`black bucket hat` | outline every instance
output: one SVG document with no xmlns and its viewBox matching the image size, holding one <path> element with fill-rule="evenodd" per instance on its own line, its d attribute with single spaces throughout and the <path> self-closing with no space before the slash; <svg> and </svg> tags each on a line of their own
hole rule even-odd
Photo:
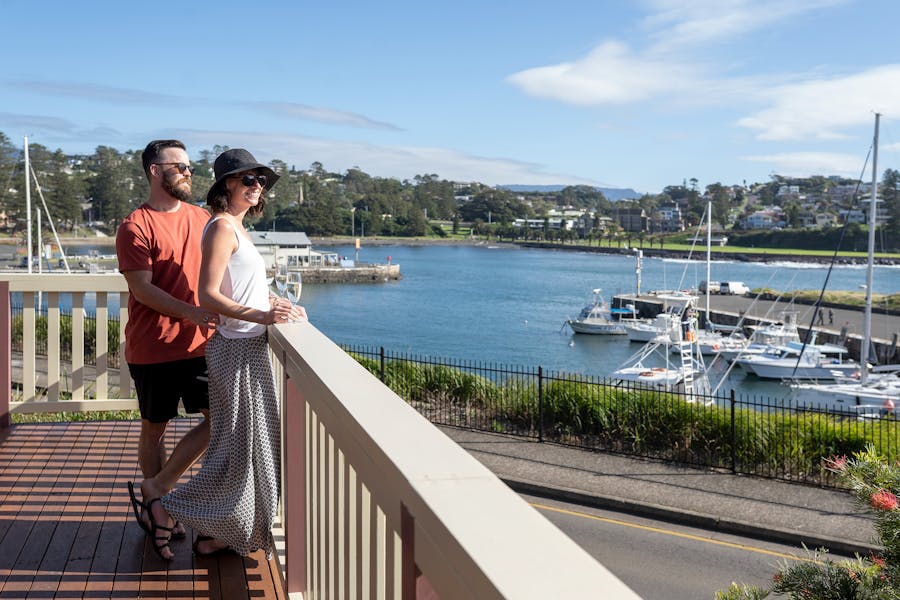
<svg viewBox="0 0 900 600">
<path fill-rule="evenodd" d="M 224 181 L 228 176 L 245 171 L 252 170 L 259 171 L 267 177 L 266 191 L 272 188 L 280 177 L 270 168 L 258 162 L 248 150 L 238 148 L 225 151 L 217 157 L 214 163 L 214 173 L 216 180 L 207 194 L 207 203 L 221 190 Z"/>
</svg>

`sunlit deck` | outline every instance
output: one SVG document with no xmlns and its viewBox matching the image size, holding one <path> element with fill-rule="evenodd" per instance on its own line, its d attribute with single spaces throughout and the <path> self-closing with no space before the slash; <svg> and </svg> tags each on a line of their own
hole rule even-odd
<svg viewBox="0 0 900 600">
<path fill-rule="evenodd" d="M 125 482 L 138 478 L 136 450 L 138 422 L 91 422 L 9 426 L 11 413 L 85 413 L 136 408 L 131 382 L 112 367 L 124 364 L 124 327 L 127 321 L 127 286 L 122 275 L 2 275 L 0 284 L 0 597 L 153 597 L 431 600 L 448 599 L 638 598 L 625 585 L 384 384 L 308 322 L 269 326 L 268 339 L 282 402 L 281 528 L 275 534 L 282 560 L 267 561 L 261 552 L 247 558 L 193 559 L 189 539 L 174 544 L 176 559 L 169 565 L 157 557 L 132 515 Z M 12 319 L 12 296 L 21 298 L 21 314 Z M 191 421 L 182 420 L 170 435 L 181 437 Z M 20 336 L 21 350 L 14 358 L 11 339 Z M 94 304 L 90 315 L 84 309 L 88 296 Z M 62 315 L 64 303 L 71 307 L 71 315 Z"/>
<path fill-rule="evenodd" d="M 267 560 L 262 550 L 248 557 L 195 558 L 191 556 L 191 531 L 186 539 L 172 543 L 177 556 L 170 565 L 156 556 L 147 537 L 134 520 L 124 482 L 140 479 L 136 454 L 139 423 L 134 421 L 80 422 L 19 425 L 0 432 L 0 598 L 285 598 L 276 558 Z M 169 442 L 184 434 L 191 422 L 187 419 L 174 420 Z"/>
</svg>

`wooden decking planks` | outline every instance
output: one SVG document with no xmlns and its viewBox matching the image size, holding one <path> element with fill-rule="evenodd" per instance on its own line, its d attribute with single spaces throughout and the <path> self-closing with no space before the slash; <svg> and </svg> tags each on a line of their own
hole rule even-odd
<svg viewBox="0 0 900 600">
<path fill-rule="evenodd" d="M 18 425 L 5 432 L 0 429 L 0 598 L 284 598 L 277 563 L 260 551 L 248 557 L 193 558 L 191 551 L 192 531 L 185 540 L 172 542 L 177 557 L 168 565 L 155 554 L 149 541 L 133 519 L 125 482 L 140 479 L 136 457 L 139 422 L 108 421 Z M 169 447 L 193 425 L 192 419 L 174 420 L 167 436 Z"/>
</svg>

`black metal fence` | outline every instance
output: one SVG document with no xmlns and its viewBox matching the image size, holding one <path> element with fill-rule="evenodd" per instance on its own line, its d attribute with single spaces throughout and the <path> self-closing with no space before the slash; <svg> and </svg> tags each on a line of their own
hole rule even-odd
<svg viewBox="0 0 900 600">
<path fill-rule="evenodd" d="M 451 360 L 388 352 L 382 348 L 343 346 L 353 356 L 433 423 L 526 437 L 588 449 L 676 462 L 694 467 L 727 469 L 732 472 L 834 487 L 833 474 L 822 466 L 825 458 L 851 454 L 870 444 L 892 461 L 900 457 L 900 423 L 890 413 L 884 418 L 863 418 L 856 412 L 837 412 L 815 407 L 799 408 L 786 399 L 738 396 L 732 391 L 713 396 L 665 392 L 605 378 L 544 371 L 541 367 L 526 368 L 469 361 Z"/>
</svg>

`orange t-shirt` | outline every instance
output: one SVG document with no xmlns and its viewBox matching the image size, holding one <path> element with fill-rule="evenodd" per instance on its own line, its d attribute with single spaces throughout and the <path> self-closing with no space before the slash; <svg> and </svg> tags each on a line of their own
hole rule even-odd
<svg viewBox="0 0 900 600">
<path fill-rule="evenodd" d="M 182 202 L 178 210 L 171 212 L 156 211 L 145 203 L 125 218 L 119 227 L 116 240 L 119 272 L 143 270 L 152 272 L 151 282 L 175 298 L 198 306 L 197 290 L 201 260 L 201 236 L 210 214 L 198 206 Z M 130 293 L 128 301 L 129 318 L 126 327 L 126 362 L 136 364 L 151 364 L 204 356 L 206 342 L 213 331 L 198 326 L 187 320 L 165 315 L 141 303 Z"/>
</svg>

